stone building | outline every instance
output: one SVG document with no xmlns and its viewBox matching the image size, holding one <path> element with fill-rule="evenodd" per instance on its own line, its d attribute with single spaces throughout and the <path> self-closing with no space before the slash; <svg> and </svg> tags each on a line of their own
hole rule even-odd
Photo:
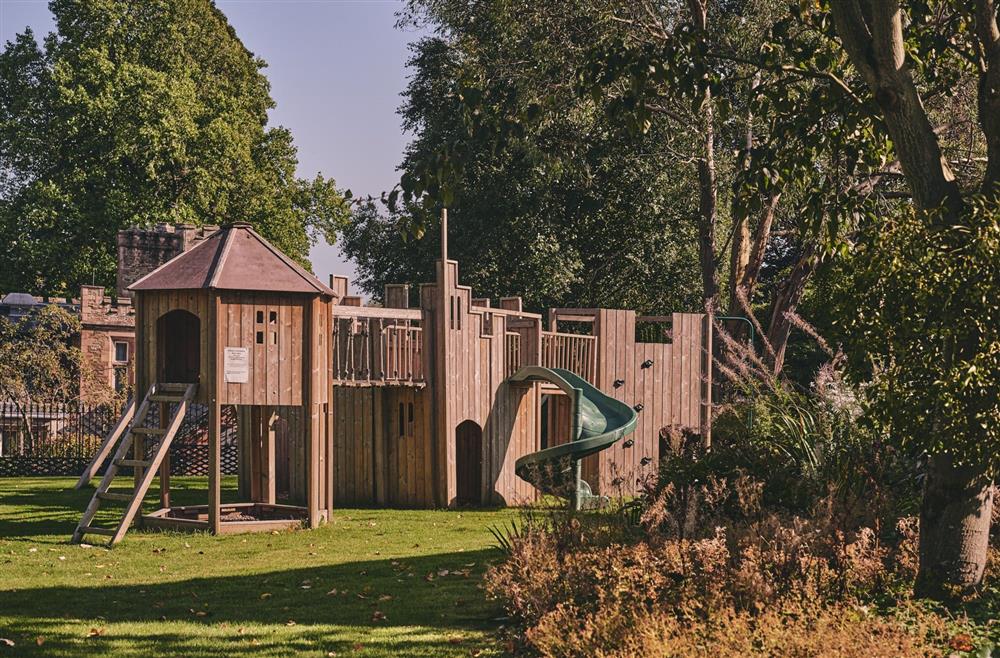
<svg viewBox="0 0 1000 658">
<path fill-rule="evenodd" d="M 205 226 L 159 224 L 150 229 L 132 228 L 118 232 L 116 292 L 109 295 L 103 286 L 82 286 L 79 299 L 45 298 L 22 293 L 11 293 L 0 299 L 0 316 L 16 321 L 45 304 L 58 304 L 73 313 L 78 313 L 81 320 L 80 346 L 84 362 L 84 379 L 81 383 L 81 401 L 92 402 L 104 397 L 102 387 L 122 390 L 134 384 L 133 354 L 135 346 L 135 313 L 127 287 L 169 260 L 191 248 L 218 230 L 218 226 Z"/>
<path fill-rule="evenodd" d="M 135 314 L 128 286 L 173 258 L 188 250 L 218 230 L 217 226 L 196 227 L 190 224 L 159 224 L 151 229 L 131 228 L 119 231 L 117 242 L 117 259 L 116 292 L 114 296 L 106 295 L 103 286 L 83 286 L 81 290 L 80 307 L 82 330 L 80 344 L 87 370 L 93 378 L 81 383 L 81 398 L 85 400 L 96 398 L 98 394 L 94 387 L 109 386 L 118 391 L 134 385 Z"/>
<path fill-rule="evenodd" d="M 188 250 L 217 231 L 219 226 L 196 227 L 190 224 L 158 224 L 152 229 L 143 229 L 135 227 L 119 231 L 117 241 L 117 265 L 116 292 L 118 298 L 130 297 L 131 293 L 127 290 L 128 286 L 176 256 Z"/>
</svg>

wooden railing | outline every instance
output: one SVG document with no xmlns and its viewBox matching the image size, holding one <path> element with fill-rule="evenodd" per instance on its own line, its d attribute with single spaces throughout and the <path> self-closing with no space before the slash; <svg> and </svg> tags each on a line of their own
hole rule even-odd
<svg viewBox="0 0 1000 658">
<path fill-rule="evenodd" d="M 338 306 L 334 308 L 333 326 L 333 379 L 335 385 L 422 385 L 426 382 L 423 366 L 423 332 L 420 326 L 420 312 L 406 309 L 383 309 L 359 307 L 348 308 Z"/>
<path fill-rule="evenodd" d="M 573 372 L 591 383 L 595 382 L 596 370 L 596 337 L 592 336 L 553 332 L 542 332 L 542 365 L 551 368 L 561 368 Z"/>
<path fill-rule="evenodd" d="M 521 358 L 520 333 L 507 331 L 505 338 L 505 353 L 506 375 L 508 377 L 516 373 L 522 364 Z"/>
</svg>

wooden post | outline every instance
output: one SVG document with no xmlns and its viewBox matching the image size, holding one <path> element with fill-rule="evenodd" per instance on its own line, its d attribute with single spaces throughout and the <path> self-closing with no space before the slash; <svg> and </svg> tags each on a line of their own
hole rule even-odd
<svg viewBox="0 0 1000 658">
<path fill-rule="evenodd" d="M 162 460 L 159 473 L 159 486 L 160 508 L 170 508 L 170 454 L 168 449 Z M 166 428 L 168 424 L 169 408 L 169 403 L 159 403 L 158 427 L 162 429 Z M 162 435 L 158 438 L 162 441 L 166 438 Z"/>
<path fill-rule="evenodd" d="M 253 452 L 252 417 L 251 407 L 244 405 L 236 405 L 238 460 L 238 496 L 240 501 L 254 501 L 253 486 Z"/>
<path fill-rule="evenodd" d="M 219 380 L 218 374 L 222 369 L 218 319 L 221 303 L 218 294 L 213 291 L 210 294 L 209 316 L 206 331 L 210 332 L 209 339 L 210 349 L 208 354 L 203 356 L 206 364 L 206 375 L 208 390 L 209 413 L 208 424 L 208 456 L 209 465 L 208 482 L 209 486 L 208 515 L 209 531 L 215 534 L 219 534 L 221 527 L 221 445 L 220 428 L 221 416 Z"/>
<path fill-rule="evenodd" d="M 446 506 L 450 504 L 452 492 L 448 482 L 455 476 L 450 471 L 449 456 L 449 446 L 453 442 L 449 403 L 450 387 L 450 353 L 451 343 L 450 336 L 451 286 L 449 278 L 447 238 L 447 209 L 443 207 L 441 217 L 441 256 L 438 280 L 440 307 L 437 320 L 437 328 L 439 352 L 438 359 L 439 368 L 436 385 L 437 393 L 437 405 L 440 415 L 437 434 L 436 460 L 440 465 L 437 483 L 439 505 Z"/>
<path fill-rule="evenodd" d="M 702 372 L 701 401 L 701 436 L 704 449 L 710 448 L 712 441 L 712 408 L 713 364 L 713 315 L 709 313 L 703 316 L 702 345 Z"/>
<path fill-rule="evenodd" d="M 310 299 L 305 303 L 304 324 L 305 328 L 304 347 L 303 407 L 305 414 L 303 426 L 306 454 L 306 491 L 309 527 L 316 528 L 319 524 L 319 445 L 321 441 L 319 429 L 318 406 L 315 401 L 318 382 L 318 370 L 316 361 L 317 313 L 318 300 Z"/>
<path fill-rule="evenodd" d="M 267 407 L 263 410 L 265 421 L 262 430 L 262 436 L 263 442 L 261 454 L 262 467 L 261 471 L 263 479 L 261 490 L 263 503 L 276 504 L 276 470 L 275 466 L 276 454 L 276 440 L 275 423 L 278 417 L 271 407 Z"/>
</svg>

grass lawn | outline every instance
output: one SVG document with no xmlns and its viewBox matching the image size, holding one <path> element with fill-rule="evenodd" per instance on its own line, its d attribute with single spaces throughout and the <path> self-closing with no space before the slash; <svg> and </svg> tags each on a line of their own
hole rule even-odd
<svg viewBox="0 0 1000 658">
<path fill-rule="evenodd" d="M 0 656 L 175 656 L 214 658 L 238 655 L 269 656 L 489 656 L 498 653 L 491 638 L 502 611 L 486 601 L 477 586 L 488 562 L 499 557 L 488 529 L 517 513 L 512 511 L 420 511 L 337 509 L 328 525 L 316 530 L 214 537 L 210 535 L 131 531 L 115 549 L 66 543 L 93 490 L 73 491 L 71 478 L 0 478 L 0 637 L 15 643 L 0 642 Z M 175 504 L 205 502 L 204 479 L 173 478 L 172 491 Z M 226 481 L 226 492 L 231 497 L 234 481 Z"/>
</svg>

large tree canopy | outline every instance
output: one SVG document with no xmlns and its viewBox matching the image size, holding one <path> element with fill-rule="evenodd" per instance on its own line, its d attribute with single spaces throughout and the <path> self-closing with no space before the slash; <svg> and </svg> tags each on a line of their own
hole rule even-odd
<svg viewBox="0 0 1000 658">
<path fill-rule="evenodd" d="M 575 72 L 582 56 L 601 33 L 617 29 L 604 11 L 593 11 L 592 3 L 568 3 L 523 11 L 509 3 L 415 3 L 406 19 L 431 27 L 435 34 L 414 44 L 410 64 L 413 72 L 401 112 L 405 127 L 416 134 L 401 166 L 404 189 L 423 176 L 423 166 L 446 146 L 460 144 L 472 155 L 446 189 L 424 199 L 406 201 L 393 193 L 388 210 L 375 202 L 360 206 L 356 224 L 345 232 L 345 252 L 358 263 L 361 287 L 378 298 L 385 282 L 427 281 L 438 253 L 438 213 L 442 201 L 450 208 L 450 256 L 461 260 L 462 280 L 484 296 L 522 295 L 530 308 L 554 305 L 628 307 L 649 311 L 699 309 L 695 212 L 698 201 L 690 196 L 691 171 L 669 166 L 677 140 L 663 130 L 639 134 L 612 124 L 600 104 L 575 92 Z M 503 88 L 508 105 L 527 110 L 541 95 L 553 94 L 559 108 L 498 148 L 488 134 L 469 133 L 463 113 L 464 98 L 455 91 L 469 75 Z"/>
<path fill-rule="evenodd" d="M 308 265 L 308 246 L 321 235 L 331 241 L 348 216 L 346 204 L 331 179 L 302 180 L 295 177 L 296 151 L 286 128 L 267 128 L 267 113 L 274 105 L 261 61 L 245 48 L 224 16 L 210 0 L 91 1 L 54 0 L 50 3 L 57 29 L 40 44 L 29 29 L 7 44 L 0 58 L 0 252 L 3 261 L 0 289 L 20 289 L 38 293 L 73 293 L 81 283 L 113 283 L 115 232 L 128 226 L 167 222 L 206 224 L 247 221 L 294 258 Z"/>
</svg>

